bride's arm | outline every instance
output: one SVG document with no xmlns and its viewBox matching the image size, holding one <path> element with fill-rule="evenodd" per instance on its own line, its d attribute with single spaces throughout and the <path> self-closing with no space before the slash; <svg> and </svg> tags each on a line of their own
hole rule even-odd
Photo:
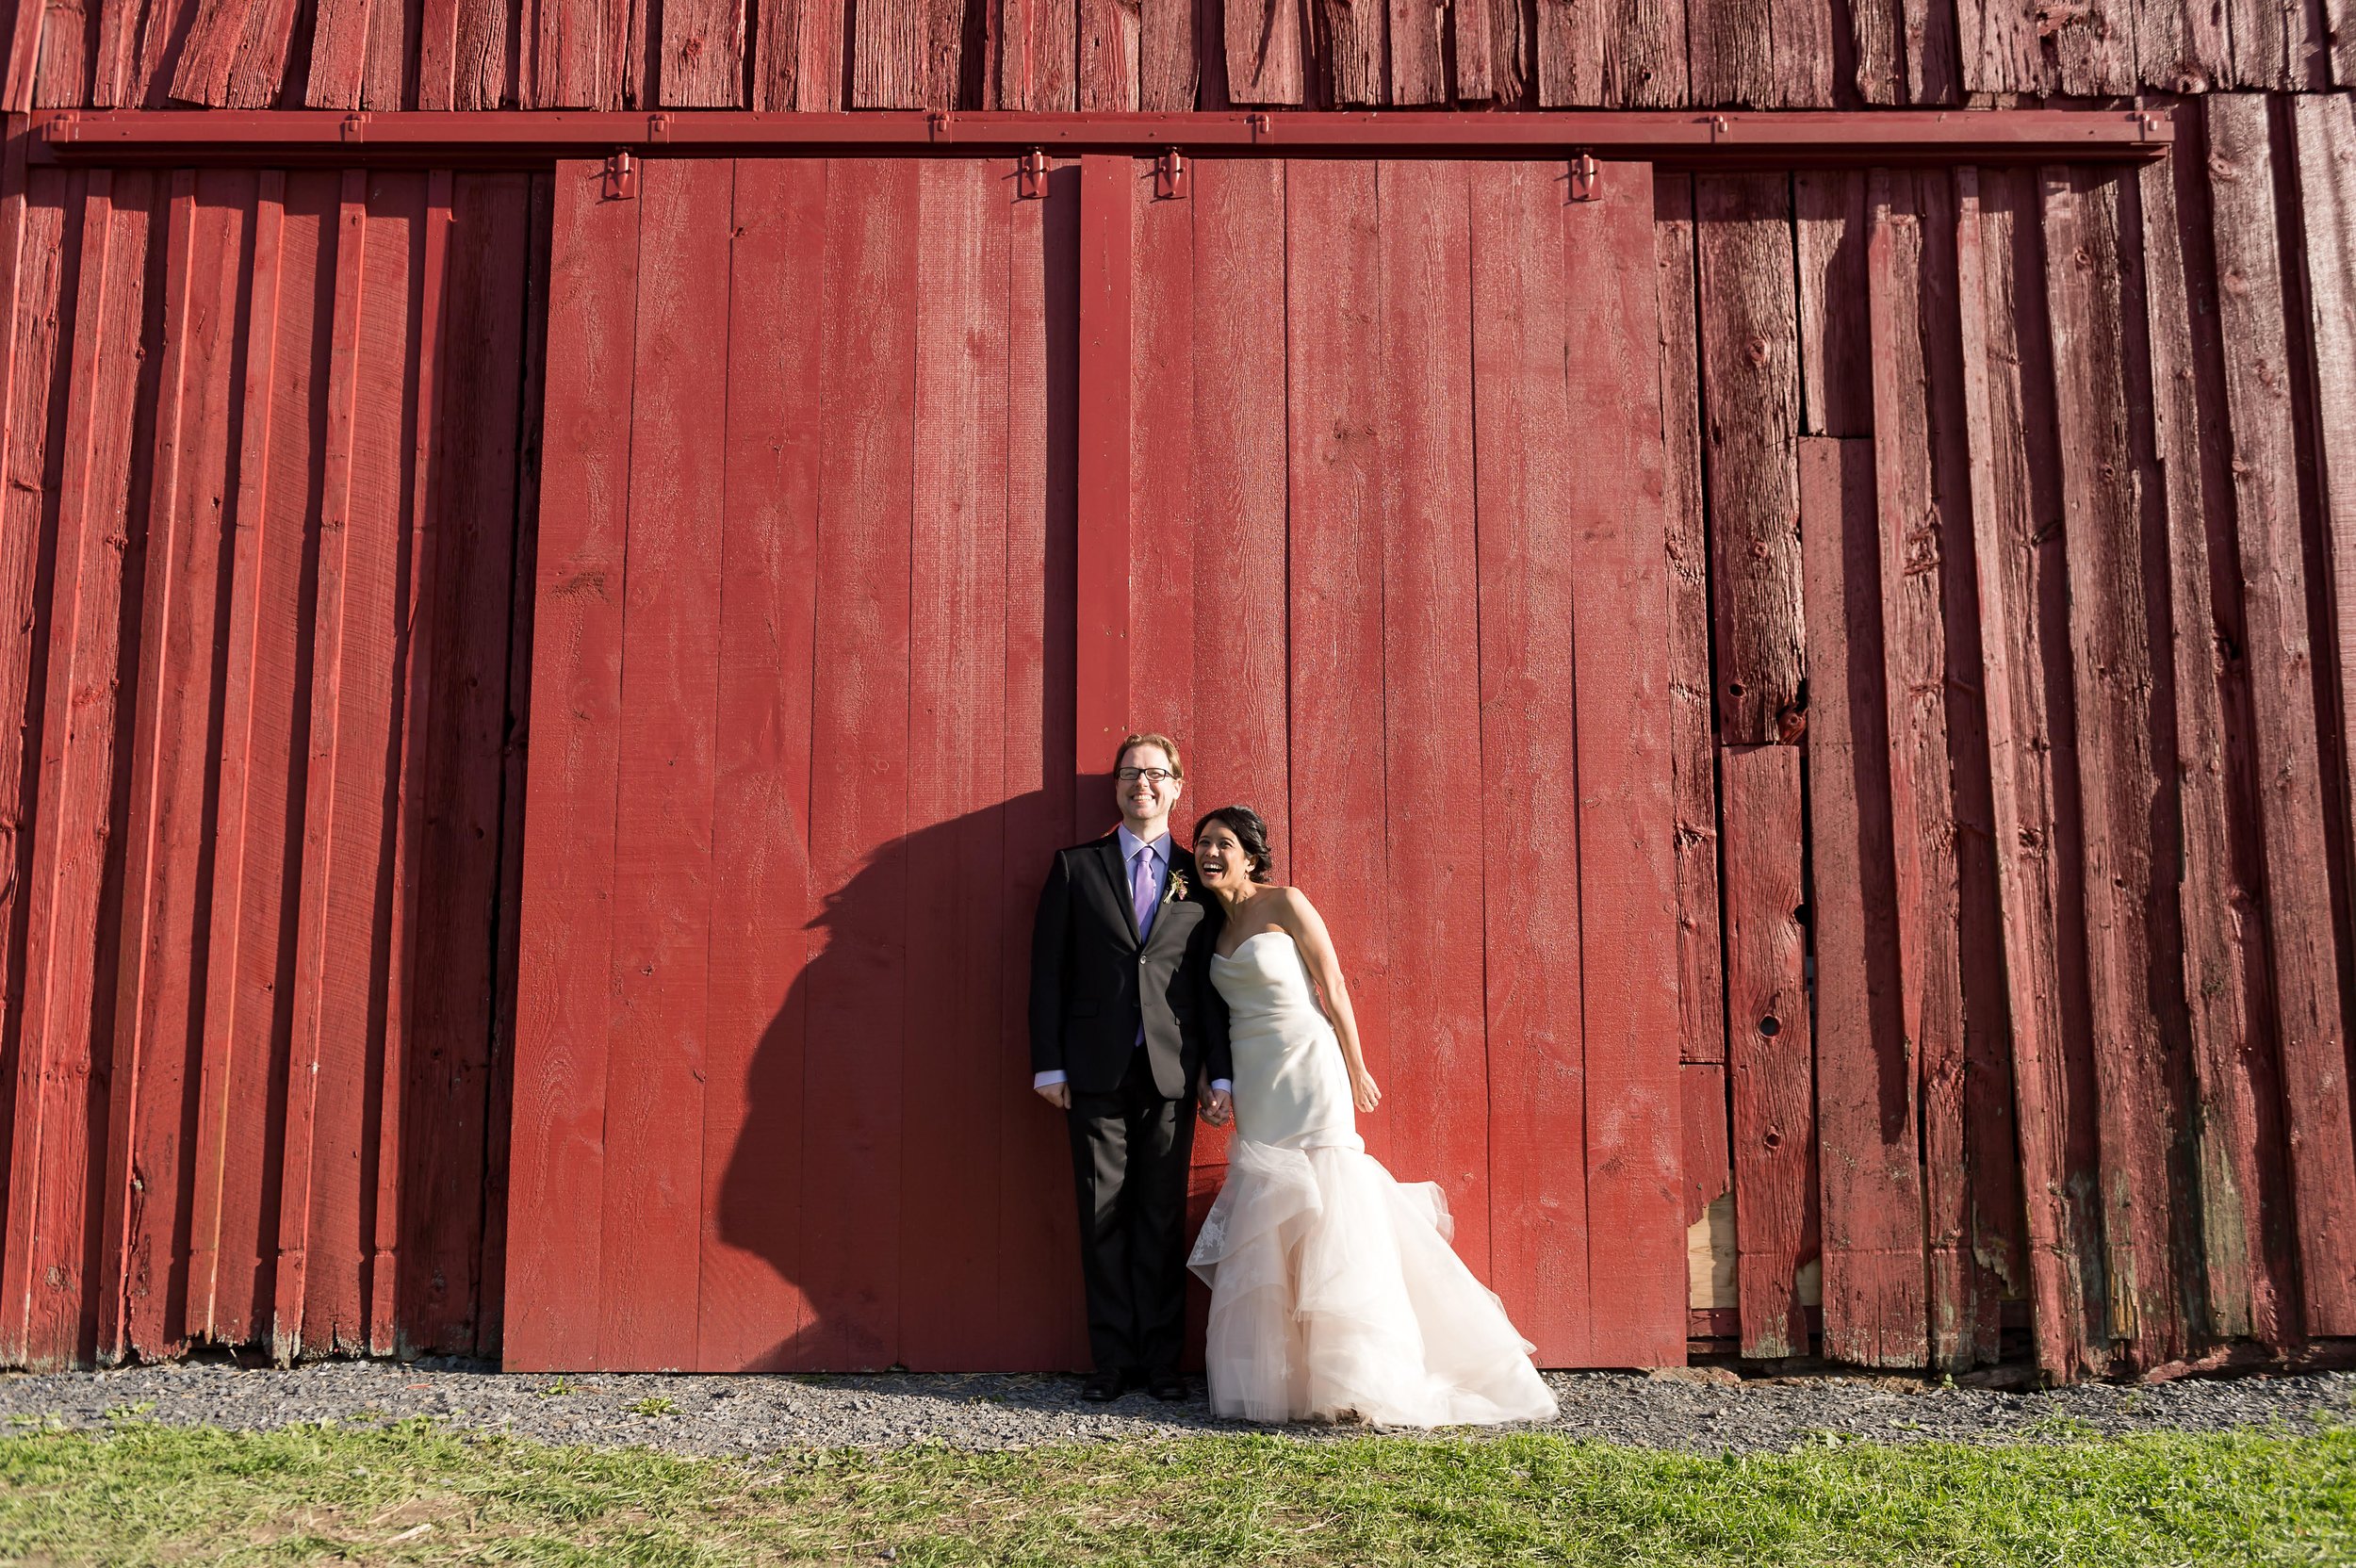
<svg viewBox="0 0 2356 1568">
<path fill-rule="evenodd" d="M 1311 978 L 1322 996 L 1325 1009 L 1342 1048 L 1357 1110 L 1370 1113 L 1380 1103 L 1381 1090 L 1366 1067 L 1350 997 L 1330 933 L 1315 906 L 1296 889 L 1286 889 L 1279 919 L 1299 943 Z"/>
</svg>

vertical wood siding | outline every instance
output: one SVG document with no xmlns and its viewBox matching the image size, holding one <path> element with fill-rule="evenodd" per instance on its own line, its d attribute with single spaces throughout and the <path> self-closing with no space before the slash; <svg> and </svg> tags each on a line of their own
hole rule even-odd
<svg viewBox="0 0 2356 1568">
<path fill-rule="evenodd" d="M 198 1343 L 267 1344 L 279 1355 L 489 1348 L 499 1326 L 479 1312 L 500 1259 L 484 1246 L 495 1081 L 506 1054 L 496 1010 L 504 823 L 531 193 L 529 175 L 199 171 L 25 176 L 18 164 L 4 195 L 14 267 L 7 444 L 19 622 L 8 686 L 25 742 L 5 771 L 15 799 L 8 957 L 8 1228 L 0 1253 L 0 1357 L 26 1366 L 171 1355 Z"/>
</svg>

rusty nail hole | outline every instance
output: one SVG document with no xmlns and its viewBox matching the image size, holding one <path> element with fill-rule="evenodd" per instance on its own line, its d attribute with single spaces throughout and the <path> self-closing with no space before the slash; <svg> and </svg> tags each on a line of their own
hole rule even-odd
<svg viewBox="0 0 2356 1568">
<path fill-rule="evenodd" d="M 1779 1019 L 1772 1013 L 1761 1017 L 1757 1027 L 1762 1036 L 1773 1037 L 1779 1034 L 1781 1026 Z"/>
</svg>

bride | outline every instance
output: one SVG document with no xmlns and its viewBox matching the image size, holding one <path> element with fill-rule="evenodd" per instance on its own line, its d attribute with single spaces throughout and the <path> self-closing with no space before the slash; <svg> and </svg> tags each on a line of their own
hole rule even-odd
<svg viewBox="0 0 2356 1568">
<path fill-rule="evenodd" d="M 1324 922 L 1300 890 L 1271 884 L 1266 825 L 1248 806 L 1211 810 L 1196 826 L 1194 851 L 1200 875 L 1226 914 L 1210 963 L 1212 980 L 1230 1009 L 1235 1132 L 1226 1178 L 1188 1263 L 1212 1289 L 1205 1361 L 1214 1413 L 1269 1422 L 1313 1417 L 1417 1427 L 1548 1419 L 1558 1408 L 1499 1302 L 1451 1251 L 1447 1204 L 1436 1184 L 1400 1184 L 1364 1150 L 1353 1113 L 1374 1111 L 1382 1095 L 1363 1061 L 1347 989 Z"/>
</svg>

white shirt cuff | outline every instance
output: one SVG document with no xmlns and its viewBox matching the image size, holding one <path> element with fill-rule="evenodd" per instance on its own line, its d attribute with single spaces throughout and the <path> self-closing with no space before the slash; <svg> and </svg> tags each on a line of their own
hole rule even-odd
<svg viewBox="0 0 2356 1568">
<path fill-rule="evenodd" d="M 1225 1079 L 1214 1079 L 1209 1083 L 1209 1087 L 1214 1090 L 1232 1093 L 1232 1081 Z"/>
<path fill-rule="evenodd" d="M 1041 1089 L 1067 1082 L 1067 1074 L 1061 1070 L 1048 1070 L 1034 1074 L 1034 1090 Z"/>
</svg>

